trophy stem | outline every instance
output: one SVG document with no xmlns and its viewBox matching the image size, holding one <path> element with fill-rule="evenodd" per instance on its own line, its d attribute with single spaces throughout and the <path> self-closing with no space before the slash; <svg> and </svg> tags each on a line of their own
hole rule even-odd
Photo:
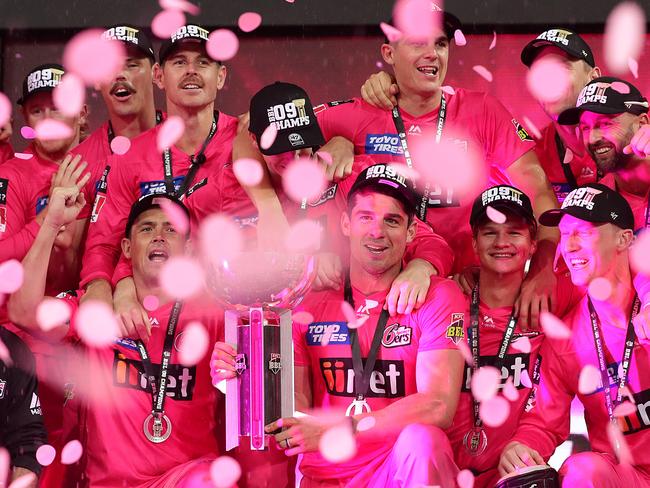
<svg viewBox="0 0 650 488">
<path fill-rule="evenodd" d="M 250 404 L 252 409 L 250 433 L 252 450 L 260 450 L 264 449 L 265 438 L 264 435 L 265 406 L 264 389 L 264 368 L 265 364 L 264 345 L 264 316 L 262 308 L 250 308 L 250 346 L 251 356 L 250 367 L 252 368 L 251 375 Z"/>
</svg>

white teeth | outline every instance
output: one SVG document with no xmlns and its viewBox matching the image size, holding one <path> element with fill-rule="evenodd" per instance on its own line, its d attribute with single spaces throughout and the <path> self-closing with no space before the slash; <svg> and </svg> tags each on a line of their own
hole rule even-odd
<svg viewBox="0 0 650 488">
<path fill-rule="evenodd" d="M 510 253 L 496 253 L 492 255 L 498 258 L 509 258 L 514 256 L 514 254 Z"/>
<path fill-rule="evenodd" d="M 570 260 L 570 265 L 573 267 L 584 267 L 587 263 L 588 261 L 584 259 L 580 259 L 576 258 Z"/>
<path fill-rule="evenodd" d="M 430 75 L 436 75 L 438 71 L 438 68 L 434 67 L 419 67 L 418 70 L 419 71 L 425 74 Z"/>
<path fill-rule="evenodd" d="M 195 84 L 188 84 L 183 86 L 185 87 L 183 88 L 188 89 L 195 89 L 199 88 L 199 86 Z"/>
<path fill-rule="evenodd" d="M 598 154 L 602 154 L 609 151 L 610 149 L 610 147 L 603 147 L 596 149 L 596 153 Z"/>
</svg>

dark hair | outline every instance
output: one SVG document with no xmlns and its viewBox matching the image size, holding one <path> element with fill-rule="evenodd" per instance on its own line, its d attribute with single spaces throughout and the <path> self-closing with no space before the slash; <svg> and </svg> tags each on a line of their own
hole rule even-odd
<svg viewBox="0 0 650 488">
<path fill-rule="evenodd" d="M 407 226 L 410 226 L 413 221 L 415 217 L 415 208 L 408 212 L 406 203 L 401 200 L 396 198 L 391 195 L 388 195 L 371 188 L 362 188 L 351 195 L 349 195 L 347 202 L 347 211 L 348 215 L 351 215 L 353 209 L 356 204 L 356 197 L 360 195 L 366 195 L 374 193 L 379 193 L 390 197 L 396 200 L 399 204 L 401 208 L 407 216 Z"/>
<path fill-rule="evenodd" d="M 516 213 L 503 209 L 498 210 L 507 217 L 507 221 L 514 220 L 519 221 L 523 223 L 528 227 L 530 234 L 531 240 L 535 241 L 537 237 L 537 225 L 534 223 L 529 221 Z M 487 215 L 483 215 L 472 228 L 472 235 L 475 239 L 481 227 L 492 221 Z"/>
</svg>

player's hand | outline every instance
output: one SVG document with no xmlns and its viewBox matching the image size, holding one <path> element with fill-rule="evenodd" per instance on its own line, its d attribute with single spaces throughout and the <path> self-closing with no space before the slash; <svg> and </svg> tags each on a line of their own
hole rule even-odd
<svg viewBox="0 0 650 488">
<path fill-rule="evenodd" d="M 519 442 L 510 442 L 504 449 L 501 455 L 498 467 L 499 473 L 502 477 L 519 469 L 529 466 L 541 465 L 545 465 L 544 461 L 537 451 Z"/>
<path fill-rule="evenodd" d="M 51 184 L 50 195 L 55 187 L 67 187 L 75 185 L 81 191 L 85 185 L 89 180 L 91 176 L 90 172 L 84 173 L 84 170 L 88 167 L 87 163 L 81 161 L 81 156 L 68 154 L 61 163 L 58 170 L 53 176 Z"/>
<path fill-rule="evenodd" d="M 96 300 L 107 304 L 113 310 L 113 297 L 111 284 L 107 281 L 103 279 L 94 279 L 86 286 L 86 290 L 79 303 L 83 303 L 87 300 Z"/>
<path fill-rule="evenodd" d="M 244 131 L 248 131 L 250 122 L 250 114 L 251 113 L 247 112 L 238 116 L 237 134 L 239 134 Z"/>
<path fill-rule="evenodd" d="M 650 302 L 641 304 L 641 309 L 638 314 L 633 320 L 636 336 L 640 343 L 646 345 L 650 345 Z"/>
<path fill-rule="evenodd" d="M 364 83 L 361 88 L 362 99 L 371 105 L 381 109 L 390 110 L 397 105 L 397 101 L 396 96 L 399 92 L 399 88 L 395 81 L 387 72 L 381 71 L 370 76 Z"/>
<path fill-rule="evenodd" d="M 327 289 L 340 289 L 343 283 L 343 268 L 340 257 L 336 254 L 327 252 L 318 254 L 317 265 L 318 266 L 317 275 L 311 288 L 317 291 Z"/>
<path fill-rule="evenodd" d="M 542 312 L 553 312 L 553 303 L 556 303 L 557 281 L 557 277 L 551 268 L 544 268 L 539 270 L 533 275 L 529 274 L 524 281 L 522 285 L 520 294 L 515 304 L 515 314 L 518 318 L 518 324 L 524 332 L 531 329 L 538 330 L 540 329 L 539 319 Z"/>
<path fill-rule="evenodd" d="M 286 455 L 291 456 L 307 452 L 318 451 L 321 437 L 326 430 L 334 426 L 348 420 L 345 418 L 328 418 L 308 416 L 298 418 L 292 417 L 282 418 L 265 426 L 265 433 L 271 433 L 281 428 L 282 431 L 274 435 L 275 440 L 279 448 L 284 449 Z"/>
<path fill-rule="evenodd" d="M 317 158 L 330 181 L 339 181 L 344 179 L 351 175 L 353 169 L 354 157 L 354 146 L 352 142 L 344 137 L 340 136 L 333 137 L 323 146 L 319 150 L 316 154 L 318 157 L 318 152 L 327 152 L 331 157 L 331 163 L 321 158 Z"/>
<path fill-rule="evenodd" d="M 230 379 L 236 377 L 235 361 L 236 351 L 230 344 L 223 342 L 216 342 L 214 346 L 210 362 L 210 373 L 213 385 L 215 385 L 220 381 Z"/>
<path fill-rule="evenodd" d="M 650 126 L 646 125 L 641 125 L 638 131 L 634 135 L 628 145 L 623 148 L 623 153 L 628 155 L 633 154 L 640 158 L 647 158 L 650 154 Z"/>
<path fill-rule="evenodd" d="M 386 308 L 391 316 L 398 314 L 409 314 L 414 310 L 420 307 L 425 301 L 430 284 L 430 279 L 431 275 L 437 275 L 436 269 L 428 262 L 422 259 L 417 258 L 410 261 L 395 279 L 387 296 L 384 308 Z"/>
<path fill-rule="evenodd" d="M 280 204 L 271 203 L 267 204 L 262 204 L 258 205 L 258 219 L 256 225 L 257 245 L 260 250 L 282 250 L 286 248 L 286 240 L 290 230 L 290 226 L 286 217 Z"/>
<path fill-rule="evenodd" d="M 479 279 L 479 267 L 475 266 L 469 266 L 460 273 L 458 273 L 453 276 L 453 280 L 457 283 L 463 293 L 469 296 Z"/>
<path fill-rule="evenodd" d="M 76 185 L 65 187 L 58 187 L 54 188 L 49 199 L 48 206 L 48 211 L 44 219 L 44 224 L 49 225 L 58 232 L 64 226 L 73 222 L 86 204 L 84 195 Z"/>
<path fill-rule="evenodd" d="M 118 281 L 113 296 L 113 305 L 115 313 L 118 319 L 121 337 L 128 337 L 134 339 L 140 339 L 146 344 L 151 336 L 151 324 L 147 313 L 138 300 L 133 279 L 131 276 Z"/>
</svg>

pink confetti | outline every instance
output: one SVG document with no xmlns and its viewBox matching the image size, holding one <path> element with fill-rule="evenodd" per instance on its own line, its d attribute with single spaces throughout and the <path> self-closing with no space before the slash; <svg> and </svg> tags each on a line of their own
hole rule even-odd
<svg viewBox="0 0 650 488">
<path fill-rule="evenodd" d="M 639 68 L 637 60 L 633 58 L 629 58 L 628 61 L 628 67 L 630 71 L 635 79 L 638 79 L 638 68 Z"/>
<path fill-rule="evenodd" d="M 166 149 L 171 147 L 180 139 L 184 132 L 185 126 L 183 119 L 175 114 L 167 118 L 160 127 L 157 134 L 156 141 L 158 151 L 162 152 Z"/>
<path fill-rule="evenodd" d="M 153 295 L 147 295 L 143 300 L 143 306 L 146 310 L 151 312 L 157 310 L 159 307 L 159 300 L 157 296 Z"/>
<path fill-rule="evenodd" d="M 292 314 L 292 319 L 294 323 L 303 324 L 308 324 L 313 323 L 314 319 L 313 315 L 308 312 L 304 311 L 300 311 Z"/>
<path fill-rule="evenodd" d="M 70 306 L 63 300 L 46 297 L 38 306 L 36 312 L 36 319 L 39 326 L 43 331 L 49 331 L 68 322 L 71 314 Z"/>
<path fill-rule="evenodd" d="M 592 365 L 588 364 L 581 369 L 579 377 L 578 391 L 584 395 L 588 395 L 596 391 L 601 383 L 601 377 L 599 369 Z"/>
<path fill-rule="evenodd" d="M 335 426 L 328 429 L 324 432 L 319 442 L 319 450 L 322 456 L 328 461 L 332 463 L 343 463 L 353 458 L 356 454 L 357 450 L 356 441 L 353 435 L 349 422 L 345 422 L 344 424 Z"/>
<path fill-rule="evenodd" d="M 206 49 L 210 57 L 218 61 L 225 61 L 233 58 L 236 54 L 239 48 L 239 41 L 236 35 L 231 31 L 227 29 L 218 29 L 209 34 Z"/>
<path fill-rule="evenodd" d="M 83 447 L 80 441 L 76 440 L 72 440 L 67 443 L 63 448 L 61 452 L 61 464 L 68 465 L 76 463 L 81 457 L 83 453 Z"/>
<path fill-rule="evenodd" d="M 233 163 L 233 171 L 238 181 L 245 186 L 256 186 L 262 181 L 263 175 L 263 170 L 259 162 L 251 158 L 241 158 Z"/>
<path fill-rule="evenodd" d="M 261 149 L 265 150 L 272 146 L 276 138 L 277 134 L 277 129 L 273 123 L 264 130 L 260 138 L 260 145 Z"/>
<path fill-rule="evenodd" d="M 512 348 L 526 354 L 530 353 L 532 346 L 529 338 L 524 336 L 517 339 L 516 341 L 512 342 Z"/>
<path fill-rule="evenodd" d="M 0 92 L 0 126 L 4 126 L 11 118 L 12 108 L 12 104 L 8 97 L 4 93 Z"/>
<path fill-rule="evenodd" d="M 495 396 L 499 388 L 501 379 L 501 372 L 492 366 L 485 366 L 480 368 L 472 375 L 471 382 L 471 388 L 474 398 L 480 402 L 487 400 Z"/>
<path fill-rule="evenodd" d="M 542 312 L 540 316 L 540 320 L 543 329 L 546 336 L 552 339 L 568 339 L 571 335 L 571 331 L 559 318 L 548 312 Z"/>
<path fill-rule="evenodd" d="M 502 224 L 506 222 L 507 218 L 506 215 L 491 206 L 488 205 L 486 209 L 486 215 L 487 215 L 489 219 L 498 224 Z"/>
<path fill-rule="evenodd" d="M 489 50 L 495 49 L 497 40 L 497 35 L 496 31 L 493 31 L 493 38 L 491 43 L 489 47 Z"/>
<path fill-rule="evenodd" d="M 32 158 L 33 156 L 33 154 L 29 153 L 14 153 L 14 156 L 19 159 L 26 160 L 28 160 Z"/>
<path fill-rule="evenodd" d="M 183 11 L 195 16 L 200 15 L 200 8 L 197 6 L 185 0 L 159 0 L 159 4 L 162 9 L 167 10 L 165 9 L 178 10 Z"/>
<path fill-rule="evenodd" d="M 201 250 L 205 257 L 215 263 L 221 263 L 222 260 L 231 258 L 235 255 L 240 252 L 243 246 L 243 239 L 237 225 L 231 219 L 221 215 L 211 215 L 202 221 L 199 234 Z"/>
<path fill-rule="evenodd" d="M 633 244 L 630 248 L 630 262 L 635 272 L 641 273 L 646 275 L 650 275 L 650 259 L 646 258 L 650 255 L 650 231 L 643 229 L 637 236 Z"/>
<path fill-rule="evenodd" d="M 506 399 L 500 396 L 495 396 L 482 402 L 479 409 L 480 416 L 487 427 L 498 427 L 504 424 L 510 413 L 510 404 Z"/>
<path fill-rule="evenodd" d="M 383 67 L 383 63 L 381 61 L 377 61 L 375 64 L 375 65 L 378 69 L 382 69 Z"/>
<path fill-rule="evenodd" d="M 336 324 L 332 324 L 325 327 L 322 338 L 321 342 L 321 346 L 326 347 L 329 343 L 332 335 L 338 326 Z"/>
<path fill-rule="evenodd" d="M 618 4 L 609 15 L 606 22 L 603 44 L 606 63 L 610 71 L 616 75 L 623 75 L 628 68 L 628 59 L 638 59 L 643 49 L 645 34 L 645 15 L 643 9 L 636 3 L 629 1 Z"/>
<path fill-rule="evenodd" d="M 54 119 L 44 119 L 35 125 L 35 130 L 36 138 L 42 141 L 57 140 L 69 138 L 74 134 L 73 129 L 62 121 Z"/>
<path fill-rule="evenodd" d="M 22 264 L 17 259 L 10 259 L 0 264 L 0 293 L 10 294 L 15 292 L 22 286 L 24 279 L 24 272 Z"/>
<path fill-rule="evenodd" d="M 634 460 L 627 442 L 617 424 L 611 422 L 607 422 L 607 435 L 610 443 L 620 463 L 628 465 L 634 465 Z"/>
<path fill-rule="evenodd" d="M 25 139 L 30 140 L 36 138 L 36 134 L 33 128 L 28 126 L 22 126 L 20 130 L 21 136 Z"/>
<path fill-rule="evenodd" d="M 107 346 L 111 344 L 119 334 L 119 326 L 111 308 L 106 303 L 94 300 L 89 300 L 81 304 L 76 314 L 75 319 L 76 331 L 83 342 L 90 346 L 99 348 Z"/>
<path fill-rule="evenodd" d="M 325 151 L 318 151 L 317 153 L 316 151 L 316 156 L 324 161 L 326 164 L 331 165 L 333 161 L 332 156 L 329 152 Z"/>
<path fill-rule="evenodd" d="M 37 449 L 36 454 L 36 458 L 39 463 L 43 466 L 49 466 L 54 460 L 56 456 L 56 451 L 54 447 L 48 444 L 43 444 Z"/>
<path fill-rule="evenodd" d="M 426 39 L 431 37 L 434 30 L 437 26 L 438 17 L 435 16 L 431 5 L 430 0 L 399 0 L 395 5 L 393 12 L 395 23 L 395 27 L 406 36 L 421 39 Z"/>
<path fill-rule="evenodd" d="M 464 469 L 459 472 L 457 476 L 456 480 L 460 488 L 474 488 L 474 476 L 472 472 L 468 469 Z"/>
<path fill-rule="evenodd" d="M 110 81 L 118 71 L 122 69 L 126 54 L 125 46 L 121 41 L 109 40 L 102 37 L 103 31 L 99 29 L 89 29 L 77 34 L 67 43 L 63 56 L 63 63 L 67 71 L 74 73 L 85 83 L 89 85 Z"/>
<path fill-rule="evenodd" d="M 441 87 L 441 90 L 445 93 L 451 96 L 455 95 L 455 91 L 453 87 L 446 85 Z"/>
<path fill-rule="evenodd" d="M 375 418 L 371 415 L 369 415 L 362 418 L 358 421 L 357 426 L 356 428 L 358 432 L 361 432 L 366 431 L 371 429 L 375 426 L 376 422 Z"/>
<path fill-rule="evenodd" d="M 524 116 L 522 120 L 535 139 L 541 139 L 542 137 L 541 132 L 537 126 L 528 117 Z"/>
<path fill-rule="evenodd" d="M 185 14 L 180 10 L 174 8 L 170 8 L 162 11 L 155 15 L 152 21 L 151 26 L 152 31 L 155 36 L 161 39 L 168 39 L 180 28 L 185 25 L 186 21 Z"/>
<path fill-rule="evenodd" d="M 493 82 L 493 76 L 491 72 L 488 69 L 481 65 L 475 65 L 474 67 L 473 65 L 473 70 L 479 75 L 489 82 Z"/>
<path fill-rule="evenodd" d="M 228 456 L 220 456 L 211 463 L 210 472 L 211 478 L 216 488 L 230 488 L 236 485 L 237 481 L 240 479 L 242 472 L 240 465 L 236 460 Z"/>
<path fill-rule="evenodd" d="M 10 455 L 6 448 L 0 447 L 0 480 L 5 480 L 8 478 L 10 467 Z"/>
<path fill-rule="evenodd" d="M 124 136 L 117 136 L 113 138 L 110 144 L 110 148 L 114 154 L 122 155 L 127 153 L 129 151 L 131 144 L 130 139 Z"/>
<path fill-rule="evenodd" d="M 9 486 L 9 488 L 28 488 L 32 486 L 36 482 L 37 478 L 35 473 L 29 472 L 29 473 L 19 477 L 12 482 Z"/>
<path fill-rule="evenodd" d="M 529 375 L 527 370 L 523 370 L 521 373 L 520 378 L 521 383 L 524 387 L 528 388 L 532 388 L 532 382 Z"/>
<path fill-rule="evenodd" d="M 637 412 L 637 406 L 629 401 L 625 401 L 615 407 L 614 412 L 615 417 L 624 417 L 636 414 Z"/>
<path fill-rule="evenodd" d="M 465 46 L 467 43 L 466 39 L 463 33 L 460 29 L 456 29 L 454 33 L 454 40 L 456 45 L 459 46 Z"/>
<path fill-rule="evenodd" d="M 169 259 L 163 266 L 160 272 L 159 281 L 161 286 L 166 293 L 175 298 L 180 299 L 186 299 L 199 292 L 202 288 L 204 284 L 204 276 L 203 269 L 198 262 L 191 258 L 183 256 L 176 256 Z"/>
<path fill-rule="evenodd" d="M 310 159 L 306 158 L 299 158 L 288 166 L 283 176 L 283 187 L 287 195 L 296 202 L 301 202 L 303 199 L 312 200 L 320 196 L 326 187 L 326 176 L 322 169 L 317 163 Z"/>
<path fill-rule="evenodd" d="M 341 310 L 344 316 L 347 323 L 348 327 L 353 329 L 359 327 L 356 314 L 352 306 L 346 301 L 341 301 Z"/>
<path fill-rule="evenodd" d="M 322 227 L 318 222 L 308 219 L 302 219 L 292 225 L 285 239 L 285 244 L 288 249 L 299 253 L 312 254 L 320 249 L 321 243 Z"/>
<path fill-rule="evenodd" d="M 458 349 L 465 361 L 468 365 L 472 365 L 473 361 L 473 359 L 471 351 L 466 341 L 465 340 L 461 340 L 457 345 Z"/>
<path fill-rule="evenodd" d="M 238 25 L 240 29 L 244 32 L 251 32 L 258 28 L 261 24 L 262 18 L 260 14 L 255 12 L 246 12 L 241 14 L 238 20 Z"/>
<path fill-rule="evenodd" d="M 387 23 L 381 22 L 380 27 L 382 31 L 390 43 L 397 42 L 402 36 L 402 32 Z"/>
<path fill-rule="evenodd" d="M 526 77 L 528 89 L 535 99 L 543 103 L 551 103 L 556 102 L 566 96 L 571 87 L 572 83 L 568 69 L 564 64 L 557 60 L 545 57 L 535 61 L 527 73 Z"/>
<path fill-rule="evenodd" d="M 574 155 L 570 148 L 566 148 L 565 154 L 563 160 L 563 164 L 570 164 L 570 163 L 573 159 Z"/>
<path fill-rule="evenodd" d="M 610 88 L 622 94 L 629 94 L 630 92 L 630 86 L 625 83 L 617 81 L 616 81 L 612 83 L 611 82 Z"/>
<path fill-rule="evenodd" d="M 512 402 L 516 402 L 519 397 L 519 393 L 517 389 L 514 384 L 512 377 L 508 377 L 508 379 L 505 384 L 503 390 L 503 394 L 505 398 Z"/>
<path fill-rule="evenodd" d="M 158 202 L 163 211 L 171 224 L 178 233 L 185 235 L 189 234 L 190 227 L 190 223 L 186 213 L 178 204 L 166 198 L 160 198 Z"/>
<path fill-rule="evenodd" d="M 295 0 L 284 0 L 288 3 L 294 3 Z"/>
<path fill-rule="evenodd" d="M 77 116 L 80 112 L 83 106 L 85 99 L 85 88 L 82 80 L 72 72 L 64 75 L 60 83 L 53 89 L 53 99 L 54 103 L 61 113 L 67 116 L 72 117 Z"/>
<path fill-rule="evenodd" d="M 589 285 L 588 290 L 590 296 L 596 300 L 601 301 L 607 300 L 611 296 L 612 290 L 612 285 L 608 279 L 601 277 L 599 277 L 592 280 Z"/>
<path fill-rule="evenodd" d="M 180 344 L 178 348 L 179 354 L 179 361 L 186 366 L 193 366 L 200 362 L 206 353 L 209 347 L 209 334 L 203 325 L 196 321 L 189 322 L 180 336 L 179 336 Z"/>
<path fill-rule="evenodd" d="M 0 340 L 0 361 L 4 362 L 7 366 L 9 366 L 13 365 L 13 361 L 10 352 L 6 346 L 5 343 Z"/>
</svg>

